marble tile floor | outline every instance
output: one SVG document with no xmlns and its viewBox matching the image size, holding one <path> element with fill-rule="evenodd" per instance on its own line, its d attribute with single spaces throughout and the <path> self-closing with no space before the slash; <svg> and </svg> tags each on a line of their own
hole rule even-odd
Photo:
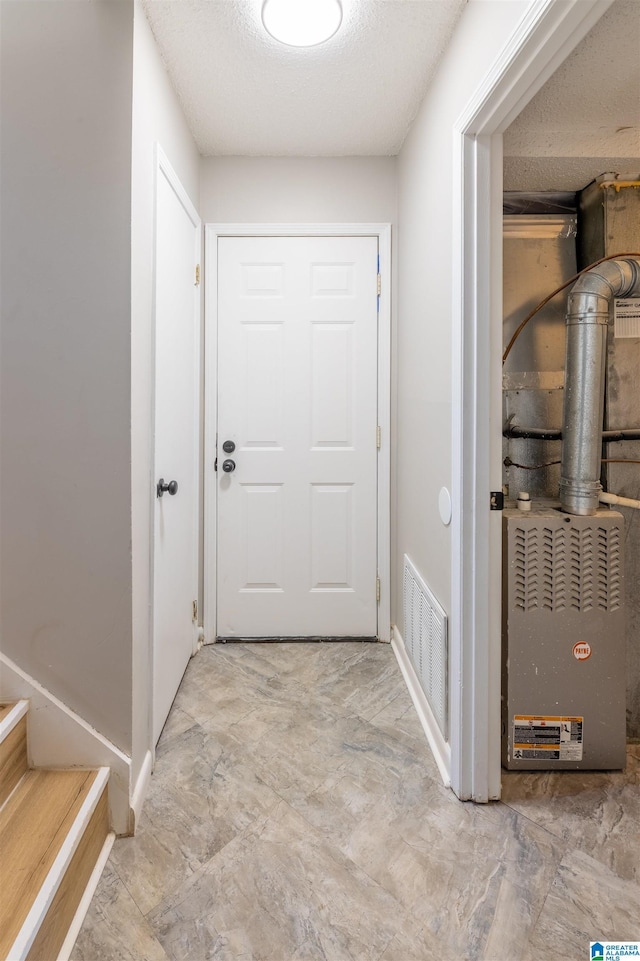
<svg viewBox="0 0 640 961">
<path fill-rule="evenodd" d="M 360 643 L 207 646 L 190 663 L 160 741 L 155 770 L 136 838 L 117 840 L 71 957 L 73 961 L 466 961 L 586 961 L 590 939 L 640 940 L 640 748 L 631 746 L 625 773 L 505 773 L 502 802 L 485 805 L 459 802 L 443 785 L 389 645 Z"/>
</svg>

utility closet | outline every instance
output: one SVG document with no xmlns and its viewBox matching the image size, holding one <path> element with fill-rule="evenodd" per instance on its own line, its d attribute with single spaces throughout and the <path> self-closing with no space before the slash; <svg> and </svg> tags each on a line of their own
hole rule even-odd
<svg viewBox="0 0 640 961">
<path fill-rule="evenodd" d="M 578 192 L 505 193 L 504 218 L 503 486 L 506 506 L 503 517 L 503 764 L 510 769 L 612 769 L 625 767 L 626 740 L 640 737 L 640 268 L 640 173 L 604 173 Z"/>
</svg>

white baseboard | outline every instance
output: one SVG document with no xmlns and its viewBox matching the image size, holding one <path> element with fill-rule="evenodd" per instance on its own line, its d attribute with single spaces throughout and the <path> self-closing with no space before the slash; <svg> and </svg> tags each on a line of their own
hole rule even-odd
<svg viewBox="0 0 640 961">
<path fill-rule="evenodd" d="M 130 833 L 135 834 L 136 827 L 149 786 L 153 765 L 153 756 L 151 751 L 147 751 L 144 758 L 135 786 L 132 793 L 131 804 L 131 810 Z"/>
<path fill-rule="evenodd" d="M 445 786 L 451 787 L 451 756 L 450 745 L 444 738 L 415 672 L 409 657 L 402 636 L 394 624 L 391 644 L 427 739 Z"/>
<path fill-rule="evenodd" d="M 129 798 L 131 759 L 34 679 L 30 677 L 5 655 L 1 654 L 0 698 L 6 700 L 28 699 L 30 703 L 28 726 L 28 744 L 29 764 L 34 767 L 65 768 L 76 767 L 91 768 L 106 767 L 110 768 L 109 799 L 111 828 L 119 835 L 129 835 L 131 822 Z"/>
</svg>

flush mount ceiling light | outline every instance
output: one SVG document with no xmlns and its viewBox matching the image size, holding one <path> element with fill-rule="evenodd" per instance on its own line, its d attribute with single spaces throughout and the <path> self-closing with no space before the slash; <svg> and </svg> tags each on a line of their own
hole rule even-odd
<svg viewBox="0 0 640 961">
<path fill-rule="evenodd" d="M 342 21 L 342 9 L 340 0 L 265 0 L 262 9 L 262 20 L 267 32 L 277 40 L 287 45 L 300 47 L 317 45 L 326 41 L 336 33 Z"/>
</svg>

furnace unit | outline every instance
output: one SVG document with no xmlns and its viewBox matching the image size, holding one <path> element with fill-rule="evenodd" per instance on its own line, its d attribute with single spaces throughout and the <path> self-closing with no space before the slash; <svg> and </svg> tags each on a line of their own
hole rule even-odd
<svg viewBox="0 0 640 961">
<path fill-rule="evenodd" d="M 589 517 L 565 513 L 553 507 L 542 507 L 527 514 L 515 508 L 503 511 L 503 651 L 502 762 L 507 769 L 621 769 L 626 763 L 624 576 L 623 550 L 624 528 L 622 515 L 606 508 Z"/>
<path fill-rule="evenodd" d="M 626 764 L 627 620 L 631 671 L 635 663 L 637 591 L 624 592 L 625 558 L 631 581 L 637 553 L 634 520 L 622 513 L 640 508 L 640 502 L 626 492 L 621 478 L 634 478 L 635 451 L 628 444 L 637 442 L 637 384 L 640 337 L 640 257 L 637 252 L 640 178 L 606 174 L 580 194 L 578 245 L 581 261 L 597 261 L 570 280 L 563 326 L 556 314 L 546 314 L 533 337 L 531 327 L 504 374 L 506 455 L 504 483 L 517 482 L 510 492 L 519 502 L 503 514 L 503 764 L 510 769 L 621 769 Z M 523 267 L 505 288 L 505 305 L 510 326 L 525 312 L 505 350 L 505 361 L 518 335 L 537 311 L 529 312 L 539 297 L 529 286 L 548 272 L 545 265 L 570 258 L 576 225 L 573 216 L 514 216 L 505 232 L 505 253 L 513 257 L 513 240 L 524 245 Z M 611 469 L 626 470 L 610 491 Z M 630 681 L 632 715 L 637 685 L 632 672 Z M 612 251 L 602 249 L 603 241 L 614 244 Z M 559 503 L 543 499 L 558 495 Z M 623 449 L 609 449 L 613 441 Z M 602 504 L 616 504 L 614 512 Z"/>
</svg>

